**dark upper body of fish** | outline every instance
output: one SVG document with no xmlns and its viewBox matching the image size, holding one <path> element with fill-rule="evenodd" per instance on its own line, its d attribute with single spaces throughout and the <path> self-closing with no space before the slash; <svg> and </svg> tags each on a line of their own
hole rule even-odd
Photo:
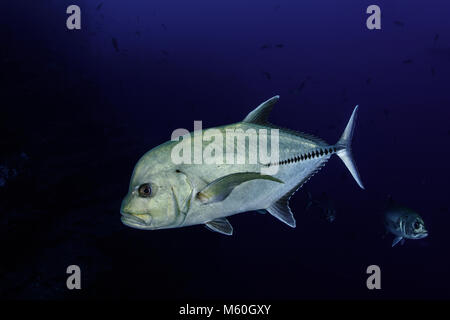
<svg viewBox="0 0 450 320">
<path fill-rule="evenodd" d="M 204 137 L 213 132 L 223 134 L 228 130 L 241 130 L 245 132 L 256 131 L 248 135 L 250 140 L 261 129 L 268 130 L 268 141 L 271 129 L 276 129 L 279 133 L 279 157 L 276 162 L 266 163 L 259 162 L 251 164 L 221 163 L 200 164 L 188 163 L 175 164 L 170 157 L 174 149 L 179 147 L 180 141 L 169 141 L 147 152 L 136 164 L 127 195 L 121 204 L 122 223 L 130 227 L 147 230 L 174 228 L 200 224 L 205 224 L 209 229 L 231 236 L 233 229 L 226 217 L 242 212 L 253 211 L 266 211 L 291 227 L 295 227 L 296 223 L 288 204 L 290 196 L 315 174 L 328 160 L 334 154 L 338 155 L 343 161 L 360 187 L 364 188 L 352 157 L 350 144 L 352 139 L 357 111 L 356 107 L 339 141 L 333 145 L 313 136 L 274 126 L 267 121 L 269 114 L 279 97 L 275 96 L 260 105 L 241 122 L 216 128 L 205 129 L 200 132 Z M 195 131 L 182 136 L 183 140 L 195 137 Z M 262 174 L 263 170 L 274 168 L 278 169 L 272 174 Z M 202 145 L 203 151 L 210 145 Z M 223 153 L 229 153 L 228 147 Z M 238 143 L 232 147 L 238 148 Z"/>
</svg>

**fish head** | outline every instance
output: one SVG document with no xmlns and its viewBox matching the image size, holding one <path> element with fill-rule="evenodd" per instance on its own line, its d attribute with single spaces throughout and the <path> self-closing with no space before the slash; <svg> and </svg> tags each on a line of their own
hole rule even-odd
<svg viewBox="0 0 450 320">
<path fill-rule="evenodd" d="M 179 203 L 185 203 L 189 201 L 189 195 L 191 192 L 191 188 L 189 184 L 177 170 L 169 166 L 166 168 L 161 168 L 155 172 L 154 168 L 159 166 L 152 166 L 152 161 L 143 157 L 137 164 L 132 176 L 128 192 L 122 202 L 120 211 L 122 223 L 133 228 L 145 230 L 151 230 L 173 228 L 180 226 L 185 221 L 186 215 L 180 208 L 184 207 Z"/>
<path fill-rule="evenodd" d="M 421 217 L 417 215 L 412 215 L 408 220 L 406 224 L 406 231 L 405 229 L 408 238 L 413 239 L 420 239 L 424 238 L 428 236 L 428 232 L 425 227 L 424 221 Z"/>
<path fill-rule="evenodd" d="M 336 218 L 336 212 L 334 208 L 328 208 L 326 212 L 326 218 L 328 222 L 332 223 Z"/>
</svg>

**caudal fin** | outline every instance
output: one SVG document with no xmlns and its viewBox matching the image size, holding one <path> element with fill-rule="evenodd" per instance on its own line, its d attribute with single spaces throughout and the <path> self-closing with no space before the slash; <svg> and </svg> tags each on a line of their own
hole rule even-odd
<svg viewBox="0 0 450 320">
<path fill-rule="evenodd" d="M 351 144 L 355 125 L 355 121 L 357 116 L 358 104 L 354 110 L 342 135 L 339 141 L 335 145 L 338 151 L 336 153 L 344 163 L 356 181 L 359 186 L 364 189 L 359 173 L 352 155 L 351 148 Z"/>
</svg>

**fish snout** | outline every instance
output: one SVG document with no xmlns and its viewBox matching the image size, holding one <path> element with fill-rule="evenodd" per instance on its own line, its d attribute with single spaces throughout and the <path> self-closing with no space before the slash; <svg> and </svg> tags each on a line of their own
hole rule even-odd
<svg viewBox="0 0 450 320">
<path fill-rule="evenodd" d="M 428 231 L 425 229 L 424 228 L 421 234 L 421 238 L 424 238 L 428 236 Z"/>
<path fill-rule="evenodd" d="M 421 232 L 416 233 L 414 238 L 418 239 L 422 239 L 427 237 L 428 235 L 428 231 L 424 228 L 419 231 Z"/>
</svg>

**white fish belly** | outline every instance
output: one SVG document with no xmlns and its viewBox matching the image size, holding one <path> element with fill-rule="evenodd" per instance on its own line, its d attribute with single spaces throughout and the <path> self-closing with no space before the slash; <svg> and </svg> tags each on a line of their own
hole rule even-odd
<svg viewBox="0 0 450 320">
<path fill-rule="evenodd" d="M 322 158 L 312 159 L 302 162 L 280 165 L 278 173 L 273 176 L 285 183 L 281 183 L 260 179 L 246 182 L 236 187 L 226 199 L 220 202 L 209 204 L 202 207 L 201 203 L 191 210 L 196 213 L 186 220 L 184 225 L 198 224 L 207 222 L 222 217 L 227 217 L 239 213 L 269 208 L 275 202 L 293 189 L 299 187 L 299 183 L 304 183 L 319 169 L 324 165 L 330 156 L 327 156 Z"/>
</svg>

